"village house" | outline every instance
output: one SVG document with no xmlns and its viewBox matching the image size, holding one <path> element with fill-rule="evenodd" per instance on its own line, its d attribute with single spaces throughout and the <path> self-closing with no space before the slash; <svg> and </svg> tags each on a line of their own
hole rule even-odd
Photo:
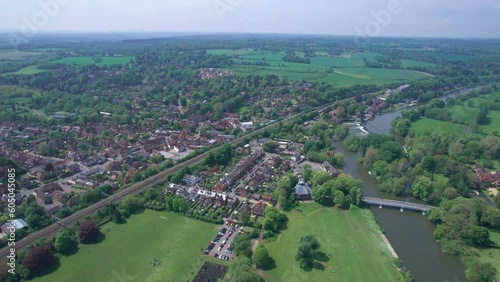
<svg viewBox="0 0 500 282">
<path fill-rule="evenodd" d="M 322 165 L 322 167 L 325 171 L 330 173 L 333 178 L 337 177 L 339 173 L 338 174 L 338 170 L 329 163 L 326 161 L 324 161 Z"/>
</svg>

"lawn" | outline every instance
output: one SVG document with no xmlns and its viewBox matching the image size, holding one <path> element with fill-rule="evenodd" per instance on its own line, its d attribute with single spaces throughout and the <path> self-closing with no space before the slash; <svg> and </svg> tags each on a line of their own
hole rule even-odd
<svg viewBox="0 0 500 282">
<path fill-rule="evenodd" d="M 80 56 L 78 57 L 69 57 L 57 60 L 49 61 L 52 63 L 59 63 L 71 65 L 73 64 L 78 65 L 88 65 L 95 64 L 99 66 L 108 65 L 112 65 L 123 64 L 128 63 L 131 59 L 133 57 L 125 56 L 102 57 L 95 57 L 100 59 L 103 60 L 97 63 L 94 62 L 93 57 L 87 56 Z"/>
<path fill-rule="evenodd" d="M 60 268 L 54 272 L 33 280 L 37 281 L 63 281 L 67 282 L 92 281 L 123 281 L 119 278 L 125 274 L 135 277 L 134 281 L 185 281 L 188 277 L 191 282 L 203 263 L 201 259 L 210 260 L 210 258 L 201 255 L 201 250 L 206 247 L 216 233 L 216 225 L 165 212 L 147 210 L 141 214 L 132 216 L 127 223 L 119 225 L 112 223 L 104 225 L 101 229 L 106 237 L 103 242 L 93 245 L 82 245 L 77 253 L 71 256 L 60 258 Z M 160 267 L 153 267 L 150 263 L 155 258 L 161 261 Z M 160 216 L 166 216 L 169 220 L 161 219 Z"/>
<path fill-rule="evenodd" d="M 393 260 L 391 253 L 381 237 L 381 232 L 370 210 L 357 208 L 347 211 L 339 211 L 332 208 L 323 207 L 315 203 L 307 203 L 300 206 L 301 213 L 297 209 L 287 213 L 289 219 L 288 227 L 280 236 L 277 242 L 265 243 L 270 254 L 276 262 L 276 268 L 265 272 L 269 282 L 280 281 L 292 282 L 297 281 L 402 281 L 403 277 L 392 264 Z M 326 269 L 313 269 L 309 271 L 302 270 L 295 259 L 299 238 L 306 234 L 314 234 L 321 245 L 320 251 L 330 256 L 326 261 L 321 262 Z"/>
</svg>

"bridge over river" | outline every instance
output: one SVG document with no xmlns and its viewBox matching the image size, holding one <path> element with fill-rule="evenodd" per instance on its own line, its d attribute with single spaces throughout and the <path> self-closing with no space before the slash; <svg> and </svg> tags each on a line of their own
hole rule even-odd
<svg viewBox="0 0 500 282">
<path fill-rule="evenodd" d="M 377 205 L 381 208 L 385 206 L 387 207 L 391 207 L 400 208 L 403 212 L 405 209 L 410 210 L 419 211 L 424 213 L 428 211 L 430 209 L 436 207 L 432 206 L 426 205 L 408 202 L 393 200 L 379 198 L 367 197 L 362 197 L 362 201 L 370 205 Z"/>
</svg>

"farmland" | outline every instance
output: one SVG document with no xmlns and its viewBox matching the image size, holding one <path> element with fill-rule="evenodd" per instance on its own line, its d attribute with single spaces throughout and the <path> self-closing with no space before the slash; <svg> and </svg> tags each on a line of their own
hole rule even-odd
<svg viewBox="0 0 500 282">
<path fill-rule="evenodd" d="M 32 52 L 13 50 L 0 50 L 0 61 L 4 60 L 9 61 L 19 61 L 27 59 L 27 58 L 42 55 L 42 53 L 38 52 Z"/>
<path fill-rule="evenodd" d="M 228 69 L 241 76 L 258 75 L 264 76 L 270 74 L 274 74 L 282 78 L 300 81 L 304 80 L 312 82 L 324 83 L 329 83 L 339 86 L 345 86 L 357 84 L 375 84 L 379 85 L 397 83 L 402 83 L 423 78 L 429 76 L 429 74 L 412 70 L 371 68 L 366 67 L 364 61 L 373 59 L 380 54 L 370 52 L 350 53 L 346 53 L 336 56 L 331 56 L 326 53 L 318 52 L 323 56 L 317 56 L 310 59 L 310 64 L 307 64 L 283 61 L 284 52 L 278 52 L 274 53 L 249 49 L 242 49 L 233 51 L 225 49 L 219 50 L 208 50 L 208 54 L 215 55 L 225 55 L 233 57 L 236 64 Z M 402 62 L 404 67 L 419 66 L 426 66 L 430 67 L 434 64 L 416 61 L 405 60 Z M 296 57 L 304 57 L 304 53 L 300 52 L 295 52 Z"/>
<path fill-rule="evenodd" d="M 422 118 L 412 124 L 410 128 L 418 134 L 425 134 L 426 132 L 439 131 L 444 131 L 452 133 L 456 136 L 462 136 L 468 134 L 471 122 L 475 121 L 477 115 L 479 111 L 479 106 L 482 104 L 496 103 L 500 98 L 500 92 L 495 92 L 490 94 L 475 98 L 470 99 L 456 105 L 446 107 L 450 112 L 451 118 L 450 116 L 451 121 L 444 121 L 427 118 Z M 475 135 L 481 137 L 486 137 L 490 135 L 497 135 L 500 127 L 500 111 L 493 110 L 489 110 L 486 122 L 475 126 L 477 127 Z"/>
<path fill-rule="evenodd" d="M 201 250 L 212 239 L 216 232 L 216 225 L 211 224 L 164 212 L 147 210 L 140 214 L 132 216 L 126 224 L 119 225 L 112 223 L 104 225 L 101 229 L 106 237 L 100 244 L 81 246 L 77 253 L 71 256 L 59 258 L 61 268 L 49 274 L 33 280 L 35 281 L 82 281 L 82 276 L 87 281 L 113 281 L 117 275 L 129 275 L 135 277 L 135 281 L 183 281 L 187 278 L 193 279 L 203 263 L 200 259 Z M 154 267 L 149 263 L 156 258 L 162 262 L 160 266 Z M 159 217 L 164 216 L 167 220 Z"/>
<path fill-rule="evenodd" d="M 38 69 L 36 65 L 30 65 L 32 66 L 25 67 L 19 70 L 18 71 L 1 74 L 0 75 L 7 75 L 14 74 L 29 75 L 34 74 L 42 72 L 47 71 L 47 70 Z"/>
<path fill-rule="evenodd" d="M 270 281 L 348 281 L 401 281 L 403 277 L 392 265 L 393 261 L 391 254 L 381 237 L 381 232 L 369 210 L 355 208 L 348 211 L 341 211 L 323 207 L 315 203 L 303 204 L 291 212 L 287 213 L 289 220 L 288 227 L 276 242 L 266 244 L 270 254 L 276 262 L 277 267 L 272 270 L 266 272 Z M 303 271 L 294 258 L 300 237 L 306 234 L 314 234 L 321 245 L 320 251 L 326 254 L 328 258 L 320 261 L 324 269 L 314 269 L 310 271 Z"/>
<path fill-rule="evenodd" d="M 77 57 L 70 57 L 49 62 L 54 63 L 60 63 L 70 65 L 88 65 L 95 64 L 99 66 L 107 65 L 111 65 L 124 64 L 130 61 L 132 57 L 125 56 L 103 57 L 98 57 L 82 56 Z"/>
</svg>

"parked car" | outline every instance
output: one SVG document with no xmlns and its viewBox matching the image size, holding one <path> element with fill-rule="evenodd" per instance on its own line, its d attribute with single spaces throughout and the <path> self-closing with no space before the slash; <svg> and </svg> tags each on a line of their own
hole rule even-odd
<svg viewBox="0 0 500 282">
<path fill-rule="evenodd" d="M 219 253 L 221 251 L 222 247 L 221 245 L 218 249 Z"/>
</svg>

